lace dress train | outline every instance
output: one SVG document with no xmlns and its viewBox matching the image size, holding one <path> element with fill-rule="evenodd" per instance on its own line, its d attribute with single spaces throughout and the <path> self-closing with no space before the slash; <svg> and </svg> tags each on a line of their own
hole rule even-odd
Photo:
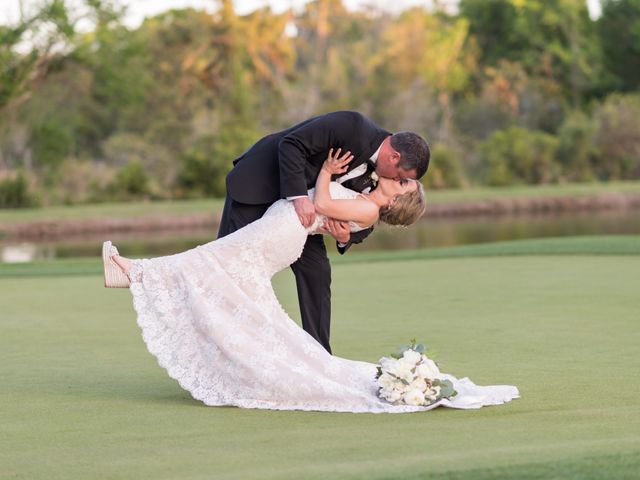
<svg viewBox="0 0 640 480">
<path fill-rule="evenodd" d="M 134 260 L 130 271 L 132 295 L 138 323 L 147 347 L 167 373 L 196 399 L 210 406 L 228 405 L 249 408 L 345 412 L 399 413 L 432 409 L 439 405 L 464 409 L 504 403 L 518 397 L 518 389 L 512 386 L 477 386 L 468 379 L 457 379 L 449 375 L 442 376 L 451 380 L 459 394 L 451 400 L 443 400 L 429 407 L 392 405 L 378 398 L 375 380 L 376 365 L 332 356 L 288 316 L 278 301 L 271 285 L 271 277 L 300 257 L 307 235 L 323 221 L 320 217 L 309 230 L 302 227 L 291 204 L 285 200 L 273 204 L 262 218 L 225 237 L 179 254 L 151 259 Z M 332 197 L 351 198 L 357 193 L 332 184 Z"/>
</svg>

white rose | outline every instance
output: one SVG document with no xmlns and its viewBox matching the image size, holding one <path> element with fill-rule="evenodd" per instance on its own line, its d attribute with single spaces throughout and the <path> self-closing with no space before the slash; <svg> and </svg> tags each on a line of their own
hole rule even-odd
<svg viewBox="0 0 640 480">
<path fill-rule="evenodd" d="M 422 377 L 427 378 L 432 380 L 440 377 L 440 372 L 436 364 L 431 360 L 424 356 L 422 356 L 422 363 L 416 367 L 416 374 Z"/>
<path fill-rule="evenodd" d="M 415 378 L 410 384 L 407 388 L 411 390 L 416 389 L 423 391 L 425 390 L 427 385 L 426 384 L 423 378 Z"/>
<path fill-rule="evenodd" d="M 387 373 L 394 376 L 399 376 L 399 372 L 405 372 L 407 368 L 405 364 L 400 362 L 399 360 L 389 358 L 381 359 L 381 369 L 383 373 Z"/>
<path fill-rule="evenodd" d="M 393 388 L 397 380 L 392 376 L 387 373 L 383 373 L 378 379 L 377 382 L 378 386 L 382 388 Z"/>
<path fill-rule="evenodd" d="M 409 405 L 418 406 L 424 404 L 425 397 L 421 390 L 417 389 L 412 389 L 405 394 L 403 399 L 405 404 Z"/>
<path fill-rule="evenodd" d="M 380 393 L 381 396 L 386 400 L 392 403 L 398 401 L 401 397 L 402 399 L 403 391 L 399 389 L 383 389 Z"/>
<path fill-rule="evenodd" d="M 389 371 L 389 370 L 394 368 L 396 361 L 395 359 L 386 357 L 382 357 L 380 360 L 380 365 L 383 371 Z"/>
<path fill-rule="evenodd" d="M 409 362 L 410 362 L 414 365 L 415 365 L 419 362 L 421 358 L 421 354 L 413 350 L 405 350 L 403 354 L 403 359 L 405 359 Z"/>
<path fill-rule="evenodd" d="M 397 360 L 396 365 L 398 368 L 411 370 L 415 367 L 416 363 L 403 357 Z"/>
<path fill-rule="evenodd" d="M 407 361 L 407 360 L 403 358 L 398 360 L 395 365 L 392 373 L 396 376 L 408 382 L 412 382 L 414 378 L 414 374 L 412 371 L 415 365 L 411 362 Z"/>
</svg>

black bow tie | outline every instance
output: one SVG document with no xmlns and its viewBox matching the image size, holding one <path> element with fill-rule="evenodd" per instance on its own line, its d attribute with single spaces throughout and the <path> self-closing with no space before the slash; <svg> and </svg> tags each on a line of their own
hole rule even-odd
<svg viewBox="0 0 640 480">
<path fill-rule="evenodd" d="M 375 163 L 370 159 L 365 163 L 367 163 L 367 167 L 369 171 L 375 171 L 376 167 L 376 163 Z"/>
</svg>

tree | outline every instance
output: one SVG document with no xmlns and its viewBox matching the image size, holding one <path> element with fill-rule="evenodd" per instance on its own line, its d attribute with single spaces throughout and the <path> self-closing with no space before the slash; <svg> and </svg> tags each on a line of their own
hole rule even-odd
<svg viewBox="0 0 640 480">
<path fill-rule="evenodd" d="M 92 72 L 91 90 L 89 94 L 92 104 L 88 113 L 98 138 L 103 139 L 120 130 L 129 129 L 137 132 L 149 121 L 142 116 L 146 99 L 146 93 L 152 82 L 148 69 L 149 60 L 146 56 L 146 43 L 141 37 L 127 28 L 122 22 L 124 11 L 108 9 L 95 12 L 96 24 L 94 30 L 80 37 L 77 46 L 70 57 L 70 61 L 76 62 Z"/>
<path fill-rule="evenodd" d="M 0 116 L 7 109 L 16 107 L 28 99 L 35 86 L 43 80 L 52 64 L 61 57 L 54 48 L 60 49 L 74 34 L 74 28 L 68 14 L 64 0 L 49 0 L 41 5 L 32 16 L 21 19 L 16 26 L 6 26 L 0 25 Z M 26 43 L 31 45 L 27 53 L 21 53 L 16 49 Z"/>
<path fill-rule="evenodd" d="M 34 91 L 44 80 L 52 68 L 61 60 L 64 45 L 74 34 L 73 26 L 69 18 L 64 0 L 50 0 L 38 6 L 33 14 L 22 17 L 16 25 L 0 25 L 0 138 L 7 136 L 15 126 L 17 109 L 30 99 Z M 5 147 L 0 149 L 0 169 L 9 169 L 16 163 L 10 151 Z M 32 165 L 25 139 L 21 139 L 19 149 L 24 157 L 17 166 L 30 170 Z"/>
<path fill-rule="evenodd" d="M 589 96 L 596 87 L 601 73 L 601 62 L 594 23 L 590 20 L 585 2 L 581 0 L 561 0 L 550 2 L 543 0 L 460 0 L 460 14 L 469 21 L 469 32 L 478 44 L 482 63 L 489 66 L 495 66 L 502 60 L 522 63 L 528 74 L 545 80 L 545 95 L 551 94 L 559 87 L 575 108 L 584 96 Z"/>
<path fill-rule="evenodd" d="M 635 90 L 640 87 L 640 0 L 602 0 L 602 14 L 597 23 L 599 34 L 604 56 L 604 61 L 608 69 L 614 76 L 611 87 L 626 91 Z"/>
<path fill-rule="evenodd" d="M 470 71 L 475 68 L 475 49 L 465 47 L 468 31 L 468 23 L 466 19 L 452 19 L 440 14 L 433 14 L 421 8 L 415 8 L 405 12 L 384 31 L 383 36 L 385 47 L 378 58 L 378 68 L 389 69 L 395 78 L 395 87 L 399 89 L 407 88 L 418 79 L 426 89 L 434 90 L 440 109 L 440 126 L 436 136 L 440 142 L 446 144 L 452 142 L 452 103 L 454 96 L 465 91 L 470 79 Z"/>
<path fill-rule="evenodd" d="M 374 38 L 377 34 L 372 21 L 365 12 L 348 12 L 341 0 L 316 0 L 306 4 L 304 10 L 294 18 L 296 32 L 294 43 L 297 52 L 294 76 L 295 82 L 288 95 L 289 122 L 297 121 L 324 111 L 354 108 L 363 104 L 366 98 L 366 89 L 362 87 L 369 75 L 369 58 L 378 45 Z"/>
</svg>

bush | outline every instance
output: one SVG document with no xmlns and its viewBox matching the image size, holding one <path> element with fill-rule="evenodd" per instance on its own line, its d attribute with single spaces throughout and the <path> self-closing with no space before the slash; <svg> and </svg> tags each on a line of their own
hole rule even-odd
<svg viewBox="0 0 640 480">
<path fill-rule="evenodd" d="M 594 120 L 596 125 L 595 144 L 598 151 L 597 161 L 594 167 L 599 178 L 604 180 L 635 179 L 640 178 L 640 95 L 625 95 L 613 94 L 594 110 Z"/>
<path fill-rule="evenodd" d="M 0 181 L 0 208 L 25 208 L 37 206 L 41 203 L 40 202 L 37 196 L 29 190 L 29 185 L 27 179 L 22 173 L 18 173 L 15 177 L 7 177 L 1 180 Z"/>
<path fill-rule="evenodd" d="M 248 148 L 256 139 L 258 135 L 252 130 L 241 126 L 227 125 L 215 134 L 201 137 L 182 157 L 176 181 L 176 197 L 192 197 L 207 196 L 224 197 L 226 193 L 225 176 L 232 167 L 232 161 Z"/>
<path fill-rule="evenodd" d="M 47 204 L 76 204 L 89 202 L 94 203 L 109 200 L 107 192 L 108 187 L 115 179 L 116 170 L 110 167 L 103 162 L 95 162 L 88 160 L 82 160 L 74 158 L 70 158 L 63 161 L 55 174 L 54 186 L 46 191 L 46 198 Z"/>
<path fill-rule="evenodd" d="M 108 185 L 107 190 L 108 195 L 111 200 L 126 200 L 146 198 L 150 197 L 152 193 L 150 183 L 150 179 L 141 164 L 138 160 L 134 160 L 118 170 L 113 181 Z"/>
<path fill-rule="evenodd" d="M 116 133 L 101 143 L 101 150 L 103 154 L 103 158 L 107 165 L 114 168 L 121 168 L 133 161 L 138 161 L 147 172 L 153 172 L 153 178 L 164 187 L 170 187 L 175 180 L 176 161 L 170 150 L 165 145 L 150 143 L 139 135 L 128 133 Z"/>
<path fill-rule="evenodd" d="M 224 180 L 227 169 L 221 166 L 209 152 L 195 148 L 193 148 L 183 155 L 177 178 L 178 197 L 225 196 L 225 189 Z"/>
<path fill-rule="evenodd" d="M 573 112 L 565 121 L 561 126 L 558 133 L 559 144 L 557 155 L 562 166 L 563 176 L 570 181 L 590 181 L 595 180 L 596 176 L 594 170 L 594 166 L 597 156 L 597 148 L 594 141 L 595 125 L 593 121 L 584 114 L 580 112 Z"/>
<path fill-rule="evenodd" d="M 480 144 L 480 155 L 487 183 L 491 185 L 499 186 L 513 184 L 543 184 L 558 181 L 560 170 L 555 161 L 555 157 L 558 146 L 558 141 L 556 137 L 539 131 L 531 131 L 516 127 L 512 127 L 506 130 L 496 132 L 486 140 Z"/>
<path fill-rule="evenodd" d="M 457 152 L 451 148 L 437 143 L 432 149 L 432 154 L 428 171 L 423 179 L 423 183 L 426 187 L 434 189 L 443 188 L 456 188 L 464 186 L 468 183 L 464 169 Z"/>
</svg>

